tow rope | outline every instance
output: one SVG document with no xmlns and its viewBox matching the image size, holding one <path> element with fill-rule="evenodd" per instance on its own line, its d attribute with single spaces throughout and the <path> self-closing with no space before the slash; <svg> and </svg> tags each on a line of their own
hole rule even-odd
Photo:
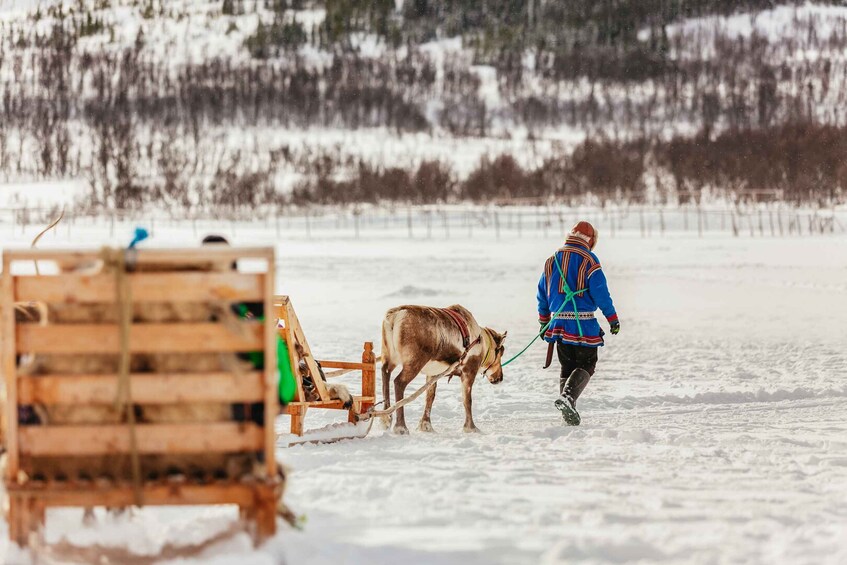
<svg viewBox="0 0 847 565">
<path fill-rule="evenodd" d="M 575 291 L 571 290 L 566 280 L 562 267 L 554 255 L 554 261 L 559 271 L 564 288 L 565 299 L 559 309 L 551 316 L 549 321 L 542 327 L 537 335 L 519 352 L 505 362 L 501 363 L 501 367 L 505 367 L 524 353 L 544 334 L 553 321 L 565 308 L 570 302 L 573 308 L 580 338 L 584 336 L 581 326 L 578 309 L 575 300 L 576 296 L 586 292 L 587 288 Z"/>
</svg>

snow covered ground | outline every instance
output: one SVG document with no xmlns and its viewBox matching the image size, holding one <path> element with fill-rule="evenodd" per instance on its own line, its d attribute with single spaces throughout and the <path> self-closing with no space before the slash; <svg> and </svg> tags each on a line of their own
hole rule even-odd
<svg viewBox="0 0 847 565">
<path fill-rule="evenodd" d="M 844 563 L 847 559 L 847 378 L 847 237 L 749 238 L 673 236 L 649 239 L 619 233 L 613 238 L 604 233 L 598 247 L 622 321 L 622 334 L 608 337 L 595 377 L 580 402 L 584 424 L 577 428 L 562 427 L 552 406 L 558 376 L 552 368 L 542 372 L 543 347 L 539 345 L 506 369 L 505 381 L 497 387 L 481 379 L 474 390 L 475 419 L 484 434 L 463 434 L 459 383 L 440 384 L 432 418 L 437 433 L 398 437 L 376 428 L 368 438 L 327 445 L 280 446 L 279 458 L 291 467 L 288 502 L 308 519 L 302 532 L 286 530 L 255 551 L 235 526 L 232 509 L 145 509 L 115 520 L 101 515 L 98 526 L 82 527 L 79 510 L 50 511 L 46 538 L 53 548 L 39 551 L 43 563 L 83 562 L 97 556 L 105 563 L 150 562 L 161 552 L 165 563 L 311 564 L 480 563 Z M 312 240 L 256 226 L 238 229 L 235 244 L 276 244 L 281 260 L 278 290 L 291 295 L 317 357 L 356 357 L 364 340 L 377 341 L 384 309 L 401 303 L 464 304 L 485 324 L 509 332 L 507 353 L 518 351 L 536 331 L 534 295 L 540 267 L 562 238 L 555 236 L 493 239 L 477 232 L 473 239 L 352 238 L 325 234 Z M 150 245 L 196 240 L 190 228 L 159 227 Z M 108 229 L 74 226 L 74 239 L 95 246 L 108 240 Z M 10 563 L 25 563 L 29 556 L 7 545 L 4 525 L 0 534 L 0 553 Z M 306 427 L 320 427 L 341 416 L 309 413 Z M 63 230 L 44 239 L 41 246 L 71 246 Z M 420 415 L 420 404 L 409 408 L 410 427 Z M 31 233 L 15 241 L 26 246 Z"/>
</svg>

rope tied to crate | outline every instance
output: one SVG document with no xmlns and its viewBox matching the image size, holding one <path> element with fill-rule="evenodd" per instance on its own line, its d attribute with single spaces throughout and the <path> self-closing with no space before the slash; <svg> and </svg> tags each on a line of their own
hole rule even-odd
<svg viewBox="0 0 847 565">
<path fill-rule="evenodd" d="M 116 297 L 118 316 L 119 345 L 118 385 L 115 401 L 115 406 L 125 417 L 128 424 L 131 472 L 135 506 L 143 506 L 143 494 L 141 486 L 141 471 L 138 447 L 135 412 L 132 400 L 130 377 L 130 333 L 132 321 L 132 299 L 127 272 L 127 255 L 133 248 L 126 250 L 105 247 L 101 251 L 101 257 L 104 263 L 104 271 L 113 273 L 115 277 Z"/>
</svg>

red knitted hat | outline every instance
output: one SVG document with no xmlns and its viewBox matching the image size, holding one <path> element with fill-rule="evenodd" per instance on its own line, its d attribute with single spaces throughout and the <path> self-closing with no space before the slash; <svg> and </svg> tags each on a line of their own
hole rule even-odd
<svg viewBox="0 0 847 565">
<path fill-rule="evenodd" d="M 582 241 L 588 246 L 590 250 L 593 250 L 598 240 L 598 232 L 593 226 L 593 225 L 586 221 L 581 221 L 575 224 L 568 236 L 577 238 Z"/>
</svg>

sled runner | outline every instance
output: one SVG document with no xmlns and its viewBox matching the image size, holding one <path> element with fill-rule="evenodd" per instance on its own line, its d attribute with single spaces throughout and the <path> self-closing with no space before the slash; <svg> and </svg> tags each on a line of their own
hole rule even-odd
<svg viewBox="0 0 847 565">
<path fill-rule="evenodd" d="M 308 410 L 314 408 L 340 410 L 348 411 L 348 423 L 355 424 L 374 405 L 376 365 L 372 342 L 365 342 L 360 362 L 336 361 L 319 361 L 314 358 L 292 304 L 288 296 L 275 296 L 274 302 L 279 334 L 286 345 L 296 386 L 293 400 L 283 408 L 282 412 L 290 415 L 290 430 L 293 435 L 304 436 L 304 421 Z M 338 375 L 356 371 L 361 374 L 361 394 L 352 396 L 352 404 L 344 407 L 344 401 L 331 394 L 332 385 L 325 381 L 325 377 L 333 378 L 334 373 L 324 373 L 324 370 L 336 369 Z M 356 437 L 361 435 L 356 429 L 350 428 L 346 430 Z M 344 439 L 343 431 L 340 437 L 330 439 Z"/>
<path fill-rule="evenodd" d="M 5 391 L 4 414 L 5 480 L 10 538 L 23 546 L 43 527 L 47 507 L 66 506 L 119 508 L 146 505 L 196 505 L 229 504 L 239 506 L 258 541 L 274 534 L 285 478 L 276 466 L 274 419 L 279 410 L 276 367 L 276 320 L 243 320 L 232 312 L 239 303 L 257 304 L 273 312 L 274 256 L 273 248 L 197 250 L 6 251 L 3 255 L 2 294 L 2 356 Z M 15 316 L 15 302 L 44 304 L 48 319 L 35 321 Z M 262 418 L 234 420 L 234 403 L 263 405 Z M 39 261 L 43 273 L 51 263 L 56 274 L 39 276 L 19 274 L 32 271 L 33 261 Z M 264 370 L 255 369 L 244 357 L 257 352 L 264 354 Z M 247 259 L 260 272 L 242 272 L 236 264 Z"/>
</svg>

